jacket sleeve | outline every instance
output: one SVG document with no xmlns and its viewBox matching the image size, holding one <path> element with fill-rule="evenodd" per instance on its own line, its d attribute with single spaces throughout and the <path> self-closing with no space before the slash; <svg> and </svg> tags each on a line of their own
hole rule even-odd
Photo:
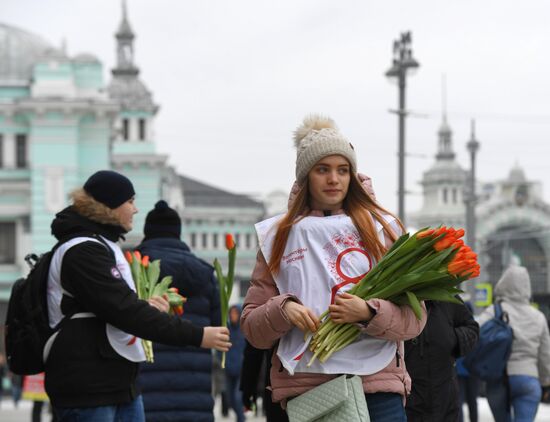
<svg viewBox="0 0 550 422">
<path fill-rule="evenodd" d="M 538 356 L 538 361 L 539 379 L 542 386 L 550 386 L 550 337 L 549 333 L 548 324 L 545 316 L 541 314 L 543 323 L 542 326 L 541 340 L 539 345 Z"/>
<path fill-rule="evenodd" d="M 454 309 L 454 316 L 453 320 L 454 324 L 454 329 L 457 339 L 457 348 L 455 351 L 455 357 L 460 357 L 465 355 L 475 347 L 479 337 L 479 324 L 474 320 L 473 316 L 467 307 L 463 304 L 460 305 L 456 304 L 451 304 Z"/>
<path fill-rule="evenodd" d="M 380 299 L 371 299 L 366 302 L 376 313 L 364 330 L 364 332 L 374 337 L 395 341 L 408 340 L 418 336 L 423 330 L 427 320 L 427 314 L 424 302 L 422 302 L 422 316 L 419 321 L 410 306 L 406 305 L 399 306 L 389 301 Z"/>
<path fill-rule="evenodd" d="M 251 345 L 259 349 L 270 349 L 276 341 L 293 328 L 293 326 L 283 310 L 283 306 L 286 301 L 290 299 L 300 303 L 298 299 L 294 296 L 289 294 L 281 295 L 278 290 L 274 280 L 269 271 L 264 257 L 262 253 L 258 252 L 256 264 L 253 272 L 250 286 L 245 297 L 243 311 L 241 317 L 241 328 L 245 336 Z"/>
<path fill-rule="evenodd" d="M 187 321 L 160 311 L 138 298 L 135 292 L 130 289 L 124 280 L 113 275 L 118 273 L 114 258 L 104 245 L 94 242 L 84 242 L 71 248 L 65 253 L 62 264 L 61 277 L 64 288 L 72 294 L 79 305 L 87 311 L 92 312 L 100 319 L 118 328 L 123 331 L 141 338 L 176 346 L 200 346 L 203 334 L 203 329 Z"/>
</svg>

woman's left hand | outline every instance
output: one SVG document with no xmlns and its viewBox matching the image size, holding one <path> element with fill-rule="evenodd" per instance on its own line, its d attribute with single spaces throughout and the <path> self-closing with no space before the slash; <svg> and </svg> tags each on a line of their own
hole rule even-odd
<svg viewBox="0 0 550 422">
<path fill-rule="evenodd" d="M 365 301 L 357 296 L 346 293 L 336 295 L 334 304 L 329 306 L 330 318 L 336 323 L 342 324 L 343 323 L 353 323 L 363 321 L 370 321 L 374 315 L 372 311 Z"/>
</svg>

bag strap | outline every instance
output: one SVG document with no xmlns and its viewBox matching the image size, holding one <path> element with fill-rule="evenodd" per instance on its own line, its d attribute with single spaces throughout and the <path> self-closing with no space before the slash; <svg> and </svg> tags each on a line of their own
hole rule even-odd
<svg viewBox="0 0 550 422">
<path fill-rule="evenodd" d="M 502 307 L 502 302 L 500 301 L 494 303 L 495 314 L 495 318 L 503 321 L 507 324 L 509 325 L 509 317 L 508 313 L 503 310 Z"/>
<path fill-rule="evenodd" d="M 92 239 L 96 240 L 104 246 L 105 246 L 115 260 L 116 260 L 116 256 L 110 247 L 103 238 L 103 237 L 97 234 L 93 233 L 79 233 L 60 239 L 57 243 L 52 249 L 52 257 L 56 250 L 65 243 L 69 241 L 78 237 L 88 237 Z M 54 331 L 58 331 L 65 325 L 67 320 L 73 319 L 74 316 L 82 313 L 83 312 L 73 311 L 63 315 L 63 317 L 54 328 Z M 63 295 L 73 298 L 75 297 L 71 293 L 64 289 L 62 285 L 61 286 Z M 62 284 L 61 278 L 60 280 L 60 284 Z M 61 277 L 61 272 L 60 274 L 60 279 Z"/>
<path fill-rule="evenodd" d="M 495 301 L 494 306 L 494 317 L 497 319 L 503 319 L 503 313 L 502 309 L 501 304 L 500 302 Z"/>
</svg>

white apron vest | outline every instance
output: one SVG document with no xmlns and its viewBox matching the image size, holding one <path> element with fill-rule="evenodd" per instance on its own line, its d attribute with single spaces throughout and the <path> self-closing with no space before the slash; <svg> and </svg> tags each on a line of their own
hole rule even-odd
<svg viewBox="0 0 550 422">
<path fill-rule="evenodd" d="M 52 259 L 49 271 L 48 280 L 47 299 L 50 327 L 54 327 L 62 320 L 61 305 L 62 296 L 65 295 L 72 297 L 72 295 L 61 287 L 61 279 L 60 281 L 62 259 L 67 250 L 76 245 L 88 241 L 93 241 L 102 244 L 99 240 L 88 237 L 76 237 L 62 244 L 56 251 Z M 115 351 L 123 357 L 133 362 L 140 362 L 145 360 L 145 354 L 141 342 L 134 336 L 124 332 L 109 324 L 106 324 L 106 332 L 109 342 Z M 131 290 L 136 291 L 130 268 L 119 246 L 115 243 L 103 237 L 104 241 L 114 253 L 116 260 L 116 268 L 111 271 L 118 270 L 123 279 Z M 44 360 L 45 362 L 57 333 L 49 339 L 44 351 Z M 73 315 L 71 318 L 77 318 L 96 317 L 93 313 L 86 312 Z"/>
<path fill-rule="evenodd" d="M 365 275 L 375 264 L 363 245 L 362 241 L 350 217 L 343 214 L 325 217 L 305 217 L 292 227 L 284 251 L 279 273 L 274 278 L 280 294 L 293 294 L 318 316 L 328 309 L 329 304 L 333 303 L 336 294 L 347 291 Z M 375 373 L 385 368 L 396 355 L 396 342 L 374 338 L 362 333 L 355 342 L 335 353 L 324 364 L 317 360 L 308 368 L 307 364 L 313 356 L 308 347 L 311 337 L 304 341 L 304 333 L 295 327 L 280 339 L 277 354 L 283 365 L 292 376 L 296 372 L 367 375 Z M 277 223 L 283 217 L 279 215 L 255 224 L 259 240 L 259 244 L 266 261 L 270 259 Z M 377 222 L 376 226 L 381 240 L 383 241 L 382 225 Z M 387 216 L 388 223 L 395 218 Z"/>
</svg>

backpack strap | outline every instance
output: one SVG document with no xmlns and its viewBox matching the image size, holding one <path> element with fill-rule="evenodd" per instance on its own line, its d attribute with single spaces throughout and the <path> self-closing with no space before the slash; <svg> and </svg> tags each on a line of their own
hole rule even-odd
<svg viewBox="0 0 550 422">
<path fill-rule="evenodd" d="M 70 312 L 66 314 L 62 314 L 61 320 L 53 327 L 53 333 L 49 338 L 46 343 L 43 350 L 43 362 L 46 362 L 55 339 L 65 324 L 71 319 L 88 318 L 93 318 L 97 315 L 91 312 Z M 52 249 L 52 258 L 59 247 L 73 239 L 81 237 L 89 238 L 105 246 L 114 258 L 115 257 L 114 253 L 110 247 L 100 235 L 90 233 L 80 234 L 81 233 L 60 239 Z M 63 258 L 61 258 L 59 274 L 59 279 L 62 295 L 73 298 L 75 297 L 61 285 L 61 263 Z"/>
<path fill-rule="evenodd" d="M 503 319 L 503 313 L 501 305 L 501 303 L 496 301 L 494 303 L 494 317 L 498 319 Z"/>
<path fill-rule="evenodd" d="M 500 301 L 495 301 L 494 306 L 495 314 L 495 318 L 503 321 L 507 324 L 509 324 L 509 317 L 507 312 L 503 311 L 502 306 L 502 302 Z"/>
</svg>

